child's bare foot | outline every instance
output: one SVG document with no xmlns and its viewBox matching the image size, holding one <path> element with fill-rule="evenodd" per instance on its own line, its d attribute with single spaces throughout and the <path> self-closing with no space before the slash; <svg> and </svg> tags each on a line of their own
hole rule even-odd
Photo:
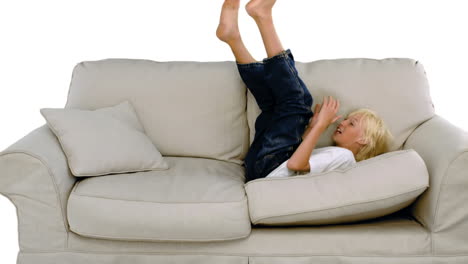
<svg viewBox="0 0 468 264">
<path fill-rule="evenodd" d="M 246 4 L 245 8 L 247 12 L 251 17 L 255 19 L 260 18 L 271 17 L 272 13 L 272 9 L 276 1 L 277 0 L 252 0 Z"/>
<path fill-rule="evenodd" d="M 223 4 L 220 17 L 220 21 L 218 27 L 216 31 L 216 36 L 222 41 L 228 43 L 232 41 L 236 40 L 240 38 L 240 33 L 238 27 L 238 11 L 240 3 L 240 0 L 226 0 Z"/>
</svg>

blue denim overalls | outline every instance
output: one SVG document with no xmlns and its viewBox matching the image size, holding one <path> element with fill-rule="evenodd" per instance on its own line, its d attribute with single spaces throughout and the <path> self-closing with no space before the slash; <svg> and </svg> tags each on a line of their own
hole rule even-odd
<svg viewBox="0 0 468 264">
<path fill-rule="evenodd" d="M 255 98 L 259 107 L 262 111 L 255 121 L 255 136 L 244 161 L 246 172 L 246 182 L 256 179 L 265 177 L 282 163 L 291 157 L 302 141 L 302 136 L 310 119 L 314 114 L 311 109 L 313 103 L 313 99 L 306 86 L 299 76 L 295 66 L 294 58 L 292 52 L 288 49 L 270 58 L 266 58 L 261 62 L 242 64 L 236 63 L 242 80 Z"/>
</svg>

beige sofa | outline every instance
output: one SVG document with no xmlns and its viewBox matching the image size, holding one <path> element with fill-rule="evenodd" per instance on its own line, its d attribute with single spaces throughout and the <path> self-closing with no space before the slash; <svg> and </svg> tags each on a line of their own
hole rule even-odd
<svg viewBox="0 0 468 264">
<path fill-rule="evenodd" d="M 17 207 L 19 239 L 18 263 L 214 263 L 218 264 L 251 263 L 259 264 L 292 263 L 468 263 L 468 134 L 435 113 L 425 72 L 421 62 L 406 58 L 370 59 L 350 59 L 322 60 L 305 63 L 296 61 L 297 70 L 314 97 L 314 104 L 322 101 L 323 96 L 331 95 L 341 101 L 340 115 L 365 106 L 375 110 L 386 120 L 395 138 L 392 151 L 411 151 L 426 164 L 430 187 L 401 210 L 373 219 L 324 225 L 268 225 L 275 222 L 266 215 L 293 205 L 288 199 L 298 202 L 296 189 L 278 186 L 278 179 L 259 179 L 245 184 L 243 161 L 254 135 L 254 123 L 259 110 L 254 98 L 242 82 L 233 61 L 209 62 L 179 61 L 167 62 L 127 59 L 111 59 L 81 62 L 75 66 L 65 108 L 96 109 L 112 105 L 126 99 L 131 101 L 148 135 L 170 165 L 170 170 L 118 174 L 105 176 L 78 178 L 72 175 L 58 140 L 46 124 L 32 131 L 0 153 L 0 191 Z M 264 189 L 256 188 L 256 195 L 268 194 L 287 201 L 265 209 L 249 199 L 246 190 L 256 182 L 264 184 Z M 331 146 L 331 127 L 319 140 L 317 147 Z M 378 166 L 364 173 L 385 173 Z M 270 194 L 269 183 L 275 183 L 276 193 Z M 365 161 L 378 165 L 377 158 Z M 408 162 L 407 171 L 415 169 Z M 332 175 L 338 172 L 331 171 L 323 175 Z"/>
</svg>

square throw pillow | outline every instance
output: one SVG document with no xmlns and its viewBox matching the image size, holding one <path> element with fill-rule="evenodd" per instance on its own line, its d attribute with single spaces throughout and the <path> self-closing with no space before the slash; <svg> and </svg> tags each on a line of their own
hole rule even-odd
<svg viewBox="0 0 468 264">
<path fill-rule="evenodd" d="M 41 108 L 40 112 L 47 122 L 48 126 L 57 137 L 67 158 L 69 167 L 73 175 L 79 177 L 92 176 L 153 170 L 166 170 L 170 168 L 159 151 L 146 134 L 131 103 L 126 100 L 116 105 L 94 110 L 48 108 Z"/>
</svg>

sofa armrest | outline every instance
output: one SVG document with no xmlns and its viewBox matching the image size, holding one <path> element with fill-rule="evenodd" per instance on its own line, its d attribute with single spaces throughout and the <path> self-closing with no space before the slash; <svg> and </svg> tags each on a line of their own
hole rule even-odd
<svg viewBox="0 0 468 264">
<path fill-rule="evenodd" d="M 6 196 L 15 206 L 17 210 L 19 239 L 20 250 L 54 250 L 66 248 L 69 228 L 66 213 L 66 206 L 69 194 L 77 179 L 69 171 L 67 160 L 57 139 L 46 124 L 37 128 L 16 142 L 0 153 L 0 193 Z"/>
<path fill-rule="evenodd" d="M 445 254 L 468 253 L 468 133 L 455 126 L 442 117 L 436 115 L 415 129 L 404 144 L 403 149 L 413 149 L 423 158 L 429 173 L 429 187 L 408 210 L 419 222 L 430 230 L 432 234 L 432 247 L 433 253 Z"/>
</svg>

